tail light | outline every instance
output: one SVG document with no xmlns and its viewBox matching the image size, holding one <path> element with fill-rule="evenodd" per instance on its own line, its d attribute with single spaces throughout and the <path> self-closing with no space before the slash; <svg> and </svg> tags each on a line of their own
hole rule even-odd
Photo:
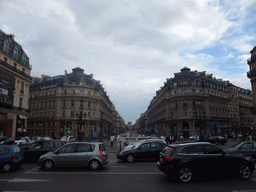
<svg viewBox="0 0 256 192">
<path fill-rule="evenodd" d="M 99 152 L 101 156 L 105 156 L 106 155 L 104 151 L 99 150 Z"/>
<path fill-rule="evenodd" d="M 13 156 L 12 155 L 11 160 L 15 161 L 13 160 L 16 160 L 16 158 L 17 157 Z"/>
<path fill-rule="evenodd" d="M 172 162 L 174 158 L 175 157 L 164 157 L 164 160 L 168 162 Z"/>
</svg>

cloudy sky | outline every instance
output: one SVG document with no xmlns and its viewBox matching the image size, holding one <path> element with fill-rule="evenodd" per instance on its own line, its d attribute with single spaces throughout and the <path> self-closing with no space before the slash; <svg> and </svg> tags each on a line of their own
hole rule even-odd
<svg viewBox="0 0 256 192">
<path fill-rule="evenodd" d="M 15 39 L 23 48 L 29 57 L 32 68 L 31 76 L 39 77 L 43 74 L 53 76 L 64 74 L 65 70 L 72 73 L 72 68 L 79 67 L 83 68 L 86 74 L 94 74 L 94 79 L 100 80 L 117 110 L 126 122 L 135 122 L 139 117 L 141 113 L 145 112 L 150 102 L 167 78 L 171 78 L 185 66 L 192 70 L 205 71 L 217 78 L 228 80 L 233 84 L 247 89 L 251 89 L 250 79 L 248 79 L 246 74 L 249 70 L 247 60 L 250 56 L 250 52 L 256 44 L 256 0 L 237 0 L 233 1 L 203 0 L 111 0 L 104 1 L 97 0 L 0 0 L 0 29 L 6 33 L 15 35 Z"/>
</svg>

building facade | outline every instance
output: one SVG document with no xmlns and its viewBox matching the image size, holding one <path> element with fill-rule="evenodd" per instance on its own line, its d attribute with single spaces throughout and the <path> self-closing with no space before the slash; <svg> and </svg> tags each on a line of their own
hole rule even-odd
<svg viewBox="0 0 256 192">
<path fill-rule="evenodd" d="M 247 64 L 249 65 L 249 70 L 251 70 L 247 73 L 247 77 L 250 78 L 251 82 L 252 92 L 253 108 L 252 109 L 253 114 L 256 114 L 256 46 L 249 52 L 251 53 L 251 57 L 247 60 Z"/>
<path fill-rule="evenodd" d="M 88 138 L 105 137 L 118 132 L 125 124 L 123 120 L 117 112 L 100 82 L 93 79 L 93 75 L 86 75 L 82 69 L 78 67 L 73 69 L 71 73 L 64 72 L 66 74 L 53 77 L 42 75 L 41 78 L 34 78 L 30 88 L 30 94 L 29 103 L 31 112 L 28 121 L 28 133 L 32 136 L 49 136 L 55 138 L 59 138 L 66 135 L 72 135 L 78 138 Z"/>
<path fill-rule="evenodd" d="M 146 112 L 146 119 L 147 132 L 160 135 L 172 135 L 188 137 L 191 135 L 216 135 L 231 132 L 242 133 L 249 132 L 251 131 L 246 129 L 255 125 L 255 116 L 251 113 L 252 101 L 252 95 L 250 90 L 245 89 L 235 86 L 228 81 L 224 81 L 221 79 L 215 79 L 212 75 L 205 72 L 191 71 L 189 68 L 185 67 L 179 73 L 175 73 L 173 78 L 168 79 L 156 94 L 150 103 Z"/>
<path fill-rule="evenodd" d="M 6 136 L 7 137 L 11 137 L 15 139 L 21 137 L 27 133 L 27 118 L 29 115 L 29 107 L 28 103 L 29 87 L 32 80 L 30 74 L 32 67 L 29 63 L 29 59 L 27 55 L 22 48 L 14 39 L 14 35 L 9 35 L 0 30 L 0 137 Z"/>
</svg>

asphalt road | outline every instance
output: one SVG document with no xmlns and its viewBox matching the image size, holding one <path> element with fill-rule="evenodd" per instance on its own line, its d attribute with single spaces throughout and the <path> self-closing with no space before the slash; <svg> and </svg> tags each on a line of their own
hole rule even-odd
<svg viewBox="0 0 256 192">
<path fill-rule="evenodd" d="M 156 161 L 143 161 L 131 163 L 127 163 L 117 160 L 115 157 L 117 149 L 109 149 L 108 147 L 110 161 L 107 167 L 95 172 L 85 168 L 83 169 L 61 169 L 50 171 L 41 170 L 36 164 L 23 164 L 20 170 L 8 173 L 0 173 L 0 191 L 76 191 L 119 192 L 144 191 L 148 192 L 161 191 L 173 191 L 196 192 L 208 191 L 211 192 L 222 191 L 229 192 L 256 192 L 256 173 L 254 173 L 250 179 L 246 181 L 237 180 L 235 179 L 203 180 L 196 181 L 186 184 L 176 182 L 172 180 L 167 176 L 158 170 L 156 165 Z M 224 148 L 229 147 L 235 143 L 228 142 L 228 145 L 220 146 Z"/>
</svg>

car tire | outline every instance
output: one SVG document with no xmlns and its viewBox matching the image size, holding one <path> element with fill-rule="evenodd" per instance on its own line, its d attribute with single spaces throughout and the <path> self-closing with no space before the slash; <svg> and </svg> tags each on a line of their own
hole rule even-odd
<svg viewBox="0 0 256 192">
<path fill-rule="evenodd" d="M 1 168 L 1 171 L 5 173 L 11 171 L 12 167 L 13 166 L 9 163 L 4 163 Z"/>
<path fill-rule="evenodd" d="M 249 166 L 245 164 L 244 164 L 240 166 L 239 169 L 238 175 L 239 179 L 244 180 L 246 180 L 250 178 L 251 176 L 251 170 Z"/>
<path fill-rule="evenodd" d="M 177 173 L 178 180 L 184 183 L 187 183 L 191 181 L 192 180 L 192 176 L 193 176 L 191 168 L 187 167 L 188 166 L 185 166 L 181 167 L 178 171 L 178 175 Z"/>
<path fill-rule="evenodd" d="M 53 161 L 52 160 L 48 160 L 48 159 L 44 161 L 43 165 L 43 169 L 47 170 L 51 170 L 54 169 L 55 166 Z"/>
<path fill-rule="evenodd" d="M 132 154 L 128 154 L 126 158 L 127 162 L 131 163 L 134 162 L 134 156 Z"/>
<path fill-rule="evenodd" d="M 90 169 L 95 170 L 99 170 L 101 167 L 101 165 L 99 161 L 97 160 L 91 160 L 89 164 Z"/>
</svg>

